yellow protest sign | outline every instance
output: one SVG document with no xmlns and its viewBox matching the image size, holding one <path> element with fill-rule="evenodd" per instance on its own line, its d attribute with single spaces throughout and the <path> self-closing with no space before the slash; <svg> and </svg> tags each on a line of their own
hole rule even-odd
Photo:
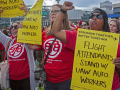
<svg viewBox="0 0 120 90">
<path fill-rule="evenodd" d="M 41 36 L 42 32 L 41 34 L 42 30 L 41 27 L 42 13 L 42 6 L 43 0 L 37 0 L 34 6 L 32 7 L 23 21 L 22 25 L 23 23 L 23 28 L 19 28 L 18 33 L 17 42 L 28 43 L 32 44 L 36 44 L 41 45 L 42 43 L 42 34 Z"/>
<path fill-rule="evenodd" d="M 24 16 L 25 15 L 25 11 L 23 10 L 18 9 L 21 7 L 22 7 L 24 6 L 19 4 L 23 4 L 23 0 L 0 0 L 0 6 L 2 7 L 3 13 L 1 13 L 1 17 L 5 17 L 5 18 L 9 17 L 13 17 Z"/>
<path fill-rule="evenodd" d="M 113 59 L 116 58 L 118 45 L 119 40 L 119 36 L 118 34 L 105 32 L 92 30 L 79 29 L 77 35 L 76 47 L 75 52 L 74 59 L 73 72 L 72 76 L 71 89 L 78 90 L 111 90 L 112 86 L 113 77 L 114 73 L 114 69 L 115 65 L 111 63 L 113 63 Z"/>
</svg>

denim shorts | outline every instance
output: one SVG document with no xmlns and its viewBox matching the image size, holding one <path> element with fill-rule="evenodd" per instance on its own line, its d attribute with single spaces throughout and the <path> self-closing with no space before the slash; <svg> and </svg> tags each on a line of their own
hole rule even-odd
<svg viewBox="0 0 120 90">
<path fill-rule="evenodd" d="M 71 90 L 70 87 L 71 83 L 71 79 L 69 79 L 65 81 L 60 83 L 52 83 L 48 81 L 45 82 L 46 85 L 45 90 L 57 90 L 55 89 L 60 90 Z"/>
</svg>

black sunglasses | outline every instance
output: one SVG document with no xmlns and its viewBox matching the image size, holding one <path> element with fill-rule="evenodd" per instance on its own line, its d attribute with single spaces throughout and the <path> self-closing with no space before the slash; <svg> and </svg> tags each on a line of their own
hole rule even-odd
<svg viewBox="0 0 120 90">
<path fill-rule="evenodd" d="M 102 14 L 94 15 L 95 14 L 90 14 L 89 18 L 92 19 L 96 16 L 98 20 L 99 19 L 102 19 L 103 15 Z"/>
<path fill-rule="evenodd" d="M 14 29 L 18 29 L 18 25 L 13 26 L 12 25 L 11 28 L 12 30 L 13 28 L 14 27 Z"/>
<path fill-rule="evenodd" d="M 82 27 L 87 25 L 88 24 L 84 24 L 82 25 L 80 26 Z"/>
</svg>

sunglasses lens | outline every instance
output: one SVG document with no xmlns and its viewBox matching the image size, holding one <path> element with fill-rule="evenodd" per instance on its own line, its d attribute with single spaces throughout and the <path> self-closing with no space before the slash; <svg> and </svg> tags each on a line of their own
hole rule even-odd
<svg viewBox="0 0 120 90">
<path fill-rule="evenodd" d="M 96 16 L 92 14 L 91 14 L 90 17 L 90 19 L 92 19 Z"/>
<path fill-rule="evenodd" d="M 93 19 L 96 15 L 97 19 L 102 19 L 103 15 L 101 14 L 97 15 L 91 14 L 90 17 L 90 19 Z"/>
<path fill-rule="evenodd" d="M 101 15 L 97 15 L 98 20 L 99 19 L 102 19 L 103 15 L 99 14 Z"/>
<path fill-rule="evenodd" d="M 86 24 L 82 24 L 84 25 L 81 25 L 81 27 L 86 26 Z"/>
<path fill-rule="evenodd" d="M 11 26 L 11 30 L 12 29 L 15 28 L 13 29 L 18 29 L 18 28 L 17 24 L 16 26 Z"/>
<path fill-rule="evenodd" d="M 14 26 L 14 29 L 18 29 L 18 27 L 16 26 Z"/>
</svg>

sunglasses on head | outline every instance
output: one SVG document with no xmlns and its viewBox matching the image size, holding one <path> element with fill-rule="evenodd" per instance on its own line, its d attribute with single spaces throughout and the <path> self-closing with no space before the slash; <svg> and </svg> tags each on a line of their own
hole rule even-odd
<svg viewBox="0 0 120 90">
<path fill-rule="evenodd" d="M 81 27 L 86 26 L 86 24 L 82 24 L 84 25 L 81 25 Z"/>
<path fill-rule="evenodd" d="M 14 25 L 16 26 L 11 26 L 11 30 L 12 29 L 15 28 L 13 29 L 18 29 L 18 25 Z"/>
<path fill-rule="evenodd" d="M 103 15 L 102 14 L 98 14 L 98 15 L 91 14 L 89 18 L 92 19 L 96 16 L 97 18 L 98 19 L 102 19 Z"/>
</svg>

